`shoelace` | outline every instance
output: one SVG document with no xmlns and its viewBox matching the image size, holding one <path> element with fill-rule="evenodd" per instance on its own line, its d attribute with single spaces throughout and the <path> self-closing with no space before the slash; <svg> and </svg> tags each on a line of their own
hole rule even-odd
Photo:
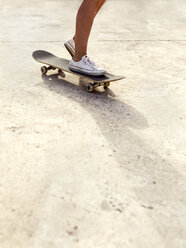
<svg viewBox="0 0 186 248">
<path fill-rule="evenodd" d="M 86 55 L 84 58 L 84 62 L 88 65 L 93 69 L 97 68 L 96 67 L 95 63 L 89 59 L 90 58 Z"/>
</svg>

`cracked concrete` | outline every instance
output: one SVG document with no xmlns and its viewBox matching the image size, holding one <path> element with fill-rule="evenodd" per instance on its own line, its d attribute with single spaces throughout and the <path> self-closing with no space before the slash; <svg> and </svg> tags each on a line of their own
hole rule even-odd
<svg viewBox="0 0 186 248">
<path fill-rule="evenodd" d="M 146 0 L 138 1 L 108 0 L 95 20 L 89 43 L 89 55 L 94 61 L 107 69 L 111 73 L 124 75 L 126 79 L 112 83 L 107 91 L 100 89 L 92 94 L 86 92 L 83 80 L 68 74 L 64 79 L 52 72 L 45 76 L 40 75 L 40 64 L 34 61 L 31 56 L 32 52 L 37 49 L 43 49 L 65 58 L 70 58 L 62 44 L 74 34 L 75 17 L 80 1 L 58 0 L 46 1 L 0 0 L 0 7 L 0 77 L 0 176 L 0 248 L 57 248 L 62 247 L 75 248 L 116 248 L 120 247 L 135 248 L 141 247 L 178 248 L 186 247 L 186 179 L 185 160 L 186 139 L 185 104 L 186 56 L 184 52 L 186 48 L 186 4 L 184 0 Z"/>
</svg>

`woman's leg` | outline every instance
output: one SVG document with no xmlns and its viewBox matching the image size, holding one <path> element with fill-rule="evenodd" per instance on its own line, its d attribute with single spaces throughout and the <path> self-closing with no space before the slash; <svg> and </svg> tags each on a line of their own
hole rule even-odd
<svg viewBox="0 0 186 248">
<path fill-rule="evenodd" d="M 101 0 L 97 10 L 96 14 L 97 16 L 97 14 L 101 8 L 103 4 L 104 4 L 106 0 L 102 0 L 102 2 Z M 73 38 L 74 40 L 75 42 L 75 34 Z"/>
<path fill-rule="evenodd" d="M 87 46 L 88 40 L 92 26 L 94 19 L 96 15 L 106 0 L 83 0 L 83 1 L 78 11 L 76 19 L 76 25 L 75 44 L 75 54 L 73 60 L 75 61 L 79 61 L 86 53 L 87 55 Z"/>
</svg>

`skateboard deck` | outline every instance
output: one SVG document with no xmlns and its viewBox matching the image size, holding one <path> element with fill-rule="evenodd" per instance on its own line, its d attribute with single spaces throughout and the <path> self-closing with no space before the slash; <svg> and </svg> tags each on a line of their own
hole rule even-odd
<svg viewBox="0 0 186 248">
<path fill-rule="evenodd" d="M 32 55 L 34 59 L 38 62 L 39 62 L 49 66 L 48 67 L 44 66 L 41 67 L 41 70 L 42 74 L 46 74 L 48 70 L 51 70 L 58 69 L 59 73 L 61 71 L 73 74 L 79 76 L 88 80 L 89 82 L 87 85 L 87 89 L 90 93 L 92 91 L 97 87 L 102 86 L 105 88 L 107 88 L 110 84 L 110 82 L 116 81 L 126 78 L 122 76 L 118 76 L 108 73 L 103 74 L 105 75 L 99 76 L 94 76 L 83 74 L 84 73 L 75 72 L 69 69 L 69 63 L 70 61 L 66 59 L 60 58 L 54 55 L 53 54 L 43 50 L 36 50 L 38 51 L 34 51 Z"/>
</svg>

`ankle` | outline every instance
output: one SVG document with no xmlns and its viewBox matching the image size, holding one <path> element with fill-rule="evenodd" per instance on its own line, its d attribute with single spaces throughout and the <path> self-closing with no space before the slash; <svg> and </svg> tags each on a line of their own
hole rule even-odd
<svg viewBox="0 0 186 248">
<path fill-rule="evenodd" d="M 82 58 L 83 57 L 78 57 L 74 56 L 73 59 L 75 62 L 79 62 Z"/>
<path fill-rule="evenodd" d="M 84 53 L 80 55 L 74 55 L 73 60 L 76 62 L 80 61 L 82 58 L 82 57 L 86 55 L 86 52 L 84 55 Z"/>
</svg>

